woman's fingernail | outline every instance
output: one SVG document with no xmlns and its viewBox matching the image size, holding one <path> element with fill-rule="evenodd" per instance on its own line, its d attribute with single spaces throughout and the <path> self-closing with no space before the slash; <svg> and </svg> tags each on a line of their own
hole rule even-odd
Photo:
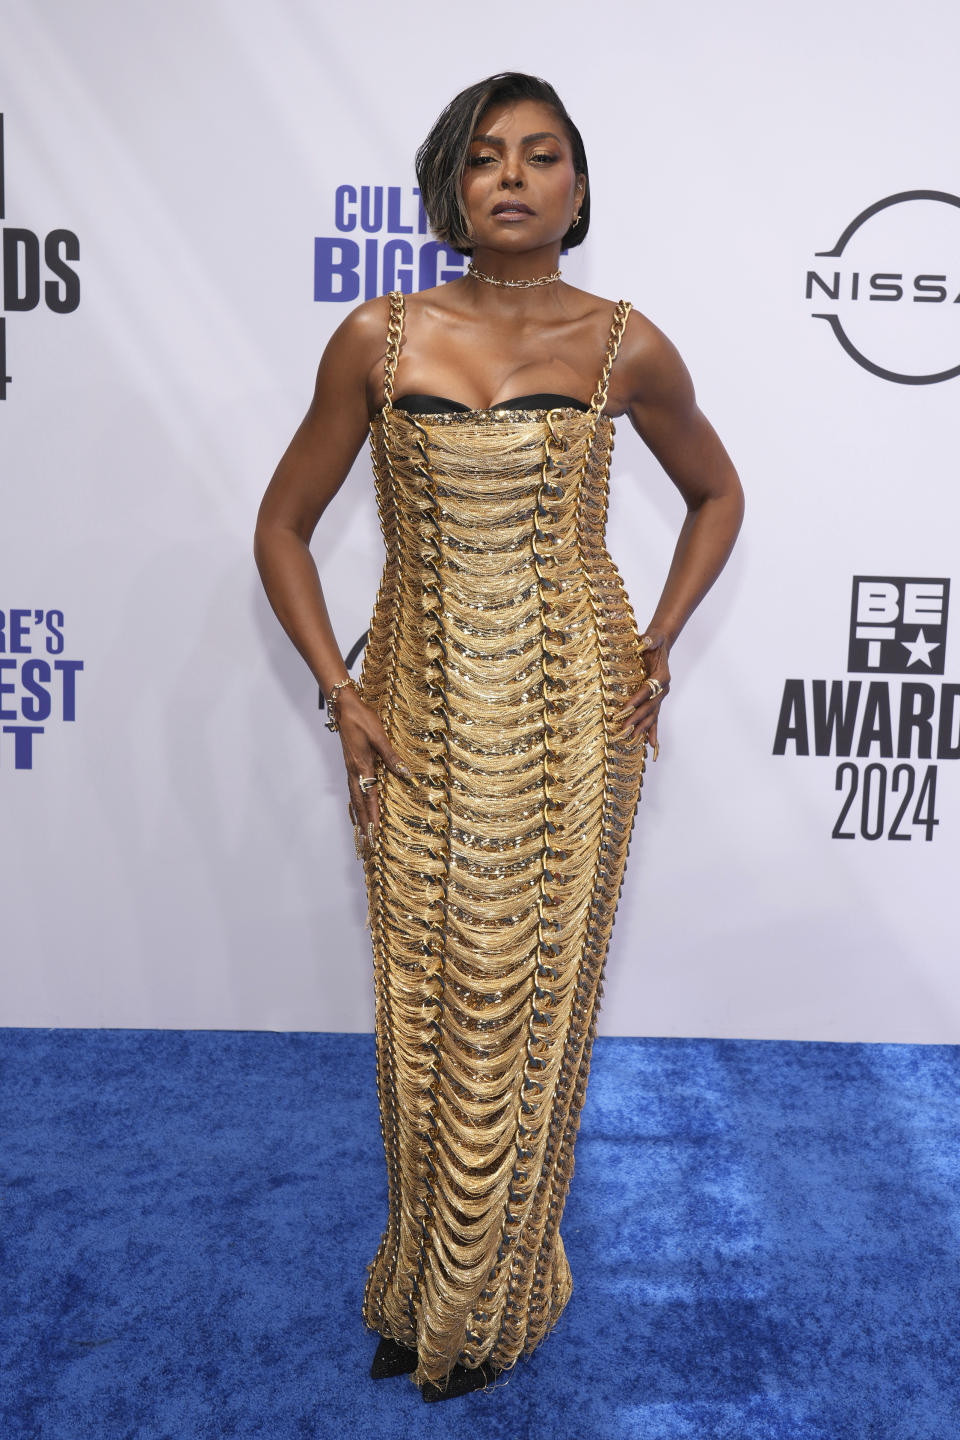
<svg viewBox="0 0 960 1440">
<path fill-rule="evenodd" d="M 373 845 L 375 836 L 375 831 L 373 822 L 369 822 L 366 831 L 367 839 L 371 846 Z"/>
</svg>

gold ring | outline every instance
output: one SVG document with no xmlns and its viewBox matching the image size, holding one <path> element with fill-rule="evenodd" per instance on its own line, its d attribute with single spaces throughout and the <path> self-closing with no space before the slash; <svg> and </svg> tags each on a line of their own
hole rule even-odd
<svg viewBox="0 0 960 1440">
<path fill-rule="evenodd" d="M 663 690 L 663 686 L 661 682 L 654 677 L 648 677 L 646 683 L 650 688 L 650 698 L 652 699 L 662 694 Z"/>
<path fill-rule="evenodd" d="M 361 777 L 358 777 L 358 783 L 362 793 L 365 794 L 377 786 L 378 782 L 377 777 Z"/>
</svg>

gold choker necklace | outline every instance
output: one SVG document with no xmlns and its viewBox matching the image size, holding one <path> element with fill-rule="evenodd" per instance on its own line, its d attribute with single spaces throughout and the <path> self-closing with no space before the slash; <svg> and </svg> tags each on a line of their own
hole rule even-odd
<svg viewBox="0 0 960 1440">
<path fill-rule="evenodd" d="M 467 273 L 484 282 L 498 287 L 519 288 L 530 288 L 560 281 L 561 273 L 559 269 L 549 275 L 528 279 L 502 279 L 491 276 L 477 269 L 471 260 Z"/>
</svg>

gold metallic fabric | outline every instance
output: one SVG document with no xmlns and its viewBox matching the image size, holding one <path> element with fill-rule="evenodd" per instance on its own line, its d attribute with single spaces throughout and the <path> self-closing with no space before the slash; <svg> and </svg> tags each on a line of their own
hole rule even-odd
<svg viewBox="0 0 960 1440">
<path fill-rule="evenodd" d="M 372 423 L 371 445 L 386 558 L 363 665 L 362 689 L 418 783 L 382 774 L 380 831 L 365 864 L 375 972 L 377 1075 L 389 1194 L 388 1222 L 365 1285 L 364 1318 L 370 1327 L 420 1352 L 415 1380 L 441 1382 L 454 1363 L 508 1367 L 548 1334 L 571 1294 L 571 1276 L 558 1228 L 573 1169 L 573 1154 L 596 1028 L 602 973 L 643 774 L 646 740 L 621 741 L 615 710 L 640 687 L 645 673 L 637 625 L 604 540 L 613 422 L 602 414 L 611 369 L 630 306 L 619 302 L 591 410 L 488 410 L 415 417 L 393 407 L 394 374 L 404 332 L 403 296 L 392 295 L 383 410 Z"/>
</svg>

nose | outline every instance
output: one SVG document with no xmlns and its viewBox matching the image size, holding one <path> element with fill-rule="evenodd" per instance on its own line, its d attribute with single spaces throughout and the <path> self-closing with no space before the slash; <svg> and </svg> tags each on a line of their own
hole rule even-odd
<svg viewBox="0 0 960 1440">
<path fill-rule="evenodd" d="M 524 182 L 518 158 L 505 155 L 502 164 L 500 185 L 503 189 L 522 188 Z"/>
</svg>

